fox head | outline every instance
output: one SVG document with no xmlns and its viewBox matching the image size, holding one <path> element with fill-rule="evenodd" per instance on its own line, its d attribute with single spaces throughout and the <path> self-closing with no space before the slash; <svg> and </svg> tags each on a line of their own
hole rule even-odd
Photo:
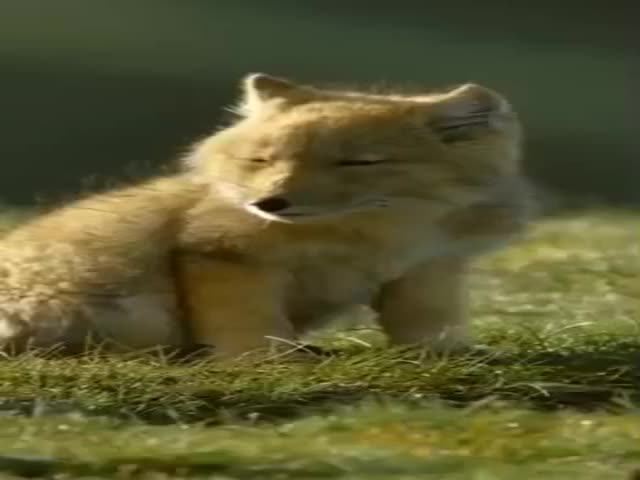
<svg viewBox="0 0 640 480">
<path fill-rule="evenodd" d="M 508 101 L 496 92 L 475 84 L 466 84 L 448 91 L 421 95 L 384 95 L 324 90 L 263 74 L 250 74 L 243 80 L 243 98 L 236 112 L 241 115 L 238 121 L 199 143 L 187 159 L 187 165 L 197 179 L 208 183 L 218 197 L 263 218 L 284 222 L 313 222 L 356 213 L 439 205 L 444 209 L 462 206 L 480 200 L 506 177 L 517 174 L 521 139 L 519 122 Z"/>
</svg>

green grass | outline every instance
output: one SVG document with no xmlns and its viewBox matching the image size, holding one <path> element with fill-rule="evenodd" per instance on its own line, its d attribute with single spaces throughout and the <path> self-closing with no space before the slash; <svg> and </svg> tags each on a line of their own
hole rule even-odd
<svg viewBox="0 0 640 480">
<path fill-rule="evenodd" d="M 59 358 L 24 357 L 0 362 L 0 470 L 34 476 L 57 473 L 63 478 L 119 478 L 310 479 L 568 479 L 629 479 L 640 463 L 640 216 L 596 212 L 588 215 L 551 219 L 534 228 L 525 241 L 477 263 L 472 279 L 475 328 L 478 341 L 491 349 L 460 357 L 436 358 L 423 353 L 384 349 L 382 335 L 371 326 L 326 332 L 313 338 L 316 343 L 338 349 L 335 355 L 299 364 L 280 360 L 222 366 L 202 358 L 185 363 L 162 355 Z"/>
</svg>

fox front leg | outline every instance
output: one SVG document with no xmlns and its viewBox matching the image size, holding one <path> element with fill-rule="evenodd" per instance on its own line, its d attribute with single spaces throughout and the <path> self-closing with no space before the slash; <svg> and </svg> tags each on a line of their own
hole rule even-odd
<svg viewBox="0 0 640 480">
<path fill-rule="evenodd" d="M 448 352 L 466 348 L 469 342 L 468 331 L 467 293 L 465 284 L 468 259 L 460 257 L 444 257 L 433 259 L 412 269 L 402 277 L 383 286 L 375 306 L 379 313 L 378 321 L 388 336 L 392 345 L 404 345 L 425 346 L 436 352 Z"/>
<path fill-rule="evenodd" d="M 224 358 L 235 357 L 252 352 L 274 353 L 292 348 L 295 336 L 293 327 L 286 317 L 281 299 L 281 283 L 277 274 L 267 269 L 233 262 L 220 261 L 200 255 L 181 255 L 178 260 L 178 281 L 182 296 L 187 324 L 195 343 L 214 346 L 216 355 Z"/>
</svg>

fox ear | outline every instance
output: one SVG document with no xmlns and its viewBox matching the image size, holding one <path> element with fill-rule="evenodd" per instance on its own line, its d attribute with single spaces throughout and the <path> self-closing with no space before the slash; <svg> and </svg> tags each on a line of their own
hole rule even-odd
<svg viewBox="0 0 640 480">
<path fill-rule="evenodd" d="M 280 106 L 287 104 L 300 103 L 313 96 L 314 90 L 309 87 L 298 85 L 288 80 L 261 73 L 254 73 L 246 76 L 243 80 L 243 96 L 242 101 L 238 109 L 241 114 L 249 116 L 262 110 L 267 107 Z"/>
<path fill-rule="evenodd" d="M 430 122 L 433 129 L 444 143 L 450 143 L 472 139 L 481 129 L 494 128 L 499 128 L 501 121 L 514 114 L 509 102 L 501 95 L 494 91 L 476 84 L 468 83 L 436 97 L 435 102 L 432 106 L 435 110 Z"/>
</svg>

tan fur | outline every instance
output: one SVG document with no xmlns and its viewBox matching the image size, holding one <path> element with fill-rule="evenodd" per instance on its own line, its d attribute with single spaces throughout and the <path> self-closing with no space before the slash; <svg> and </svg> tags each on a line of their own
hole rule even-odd
<svg viewBox="0 0 640 480">
<path fill-rule="evenodd" d="M 301 334 L 324 323 L 331 315 L 360 302 L 378 309 L 380 323 L 393 343 L 426 345 L 443 350 L 467 342 L 464 280 L 469 258 L 499 245 L 521 231 L 528 218 L 529 199 L 519 171 L 520 127 L 513 110 L 501 95 L 477 85 L 466 85 L 448 92 L 411 96 L 324 91 L 259 74 L 245 78 L 243 103 L 237 109 L 242 118 L 193 147 L 182 173 L 80 200 L 20 226 L 0 241 L 0 341 L 6 348 L 47 347 L 60 344 L 79 349 L 89 338 L 121 349 L 196 343 L 213 345 L 221 355 L 231 355 L 295 341 Z M 258 201 L 276 197 L 280 211 L 259 210 Z"/>
</svg>

